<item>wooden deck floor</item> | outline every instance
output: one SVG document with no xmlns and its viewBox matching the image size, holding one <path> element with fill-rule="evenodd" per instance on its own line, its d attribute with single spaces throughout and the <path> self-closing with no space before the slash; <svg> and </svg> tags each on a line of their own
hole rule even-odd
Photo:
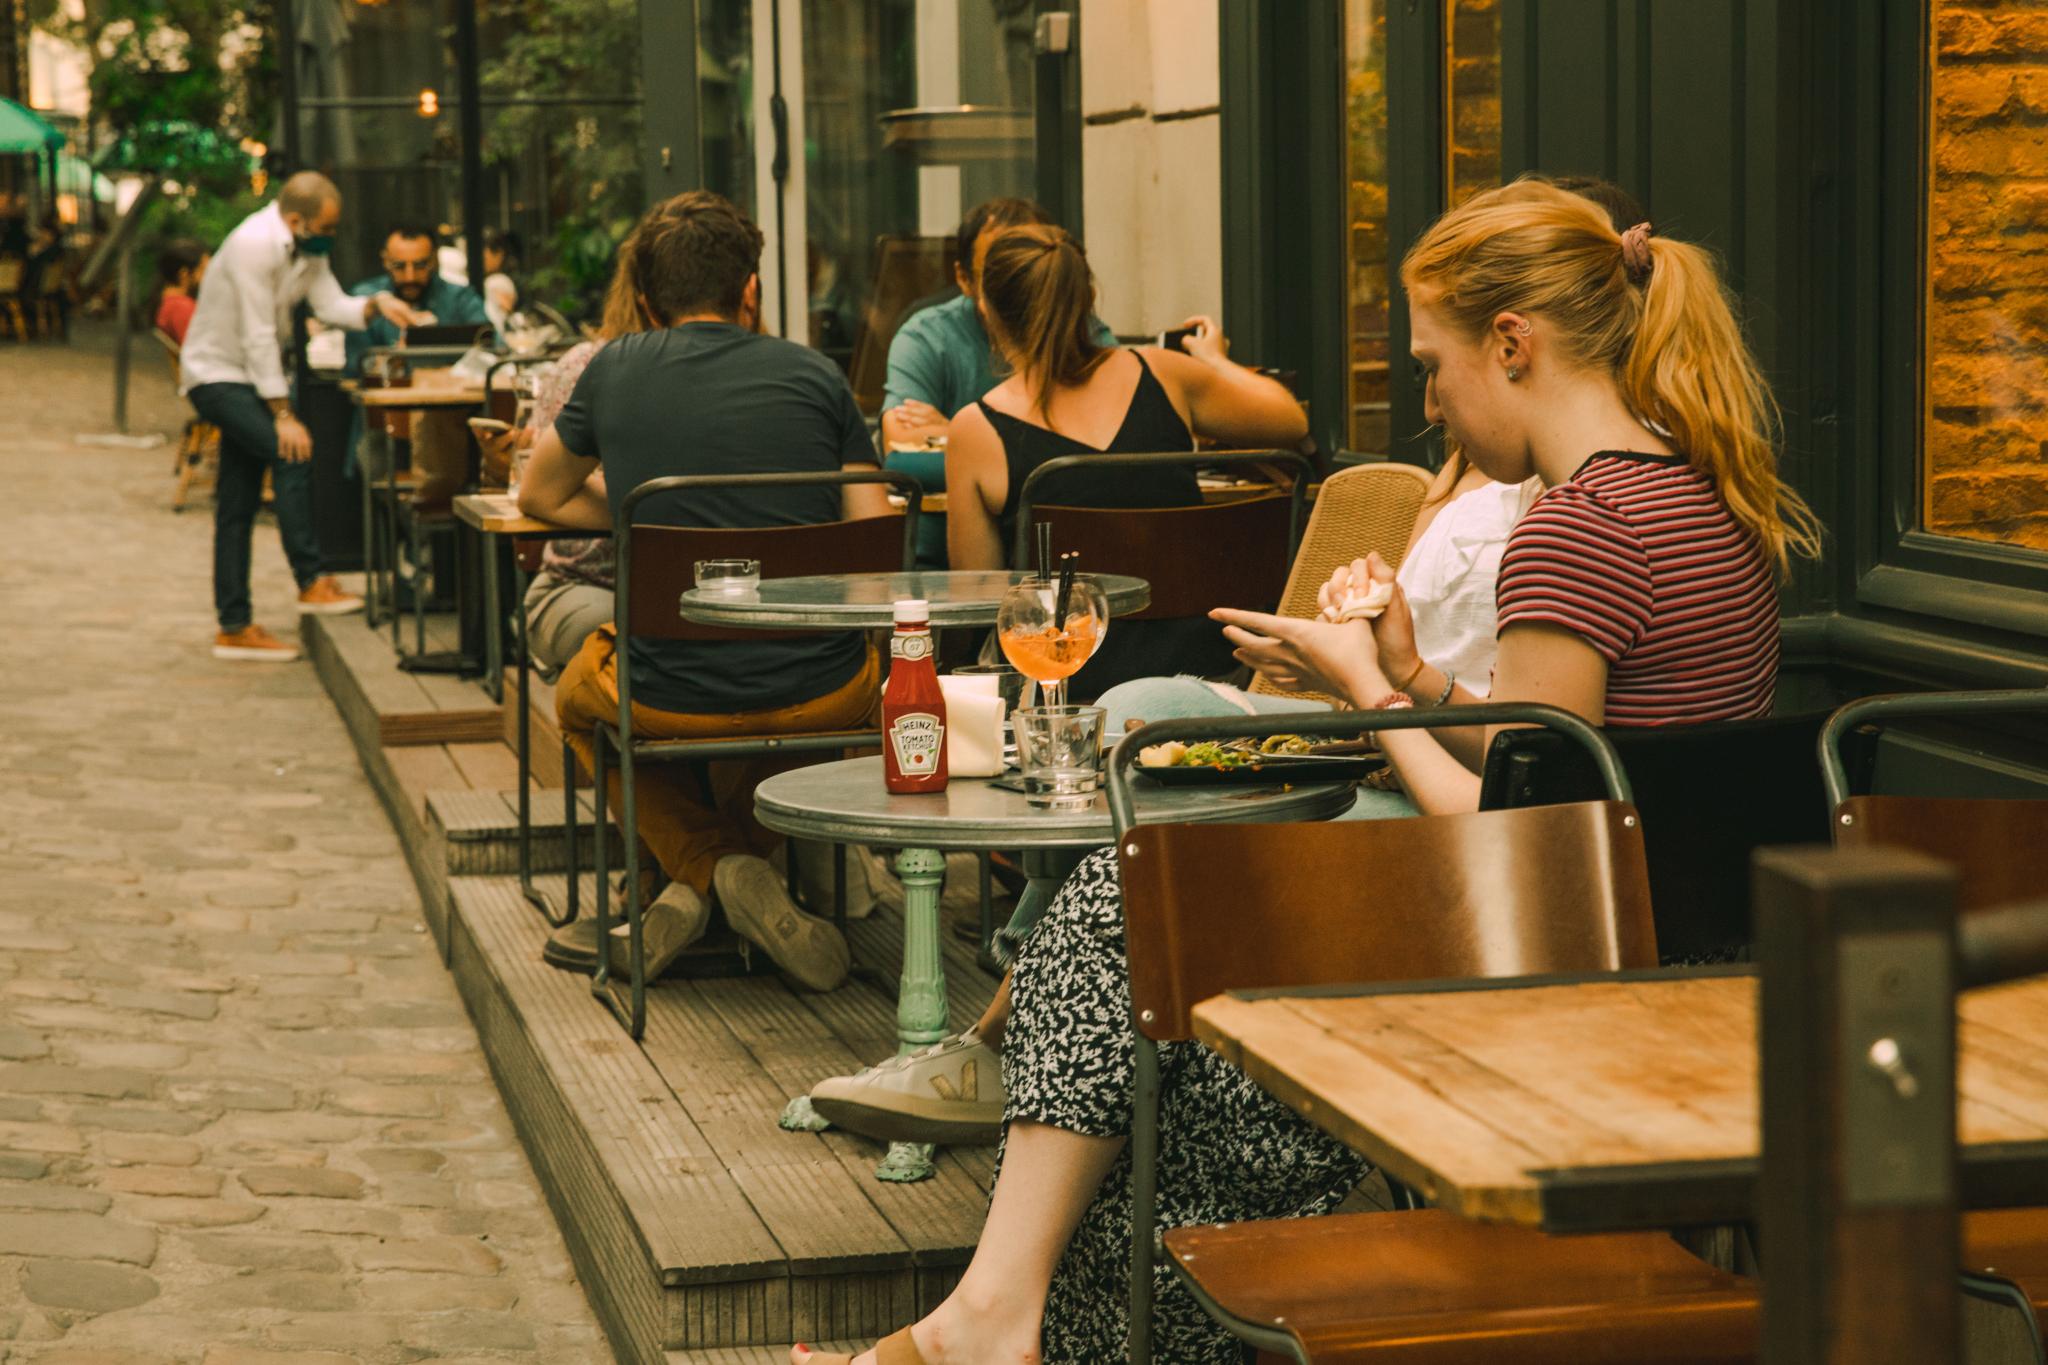
<svg viewBox="0 0 2048 1365">
<path fill-rule="evenodd" d="M 475 683 L 397 673 L 387 641 L 354 618 L 307 619 L 308 646 L 405 844 L 433 930 L 443 945 L 499 1082 L 592 1298 L 622 1359 L 748 1365 L 785 1360 L 788 1342 L 869 1341 L 913 1319 L 951 1288 L 978 1235 L 994 1173 L 992 1147 L 942 1151 L 935 1179 L 912 1186 L 881 1184 L 871 1175 L 883 1146 L 845 1133 L 784 1133 L 775 1122 L 784 1103 L 819 1079 L 888 1056 L 895 1044 L 893 997 L 859 980 L 824 995 L 792 991 L 773 974 L 664 981 L 651 992 L 647 1037 L 636 1046 L 590 992 L 588 978 L 546 966 L 539 955 L 548 927 L 520 895 L 507 840 L 516 760 L 501 738 L 478 739 L 476 712 L 488 712 L 489 735 L 509 734 L 507 718 Z M 971 1023 L 995 988 L 967 940 L 948 930 L 945 961 L 955 1025 Z M 892 982 L 901 959 L 901 919 L 887 906 L 849 929 L 856 960 Z M 538 787 L 534 805 L 541 886 L 562 893 L 560 790 Z M 537 781 L 559 779 L 559 741 L 543 691 L 534 704 Z"/>
</svg>

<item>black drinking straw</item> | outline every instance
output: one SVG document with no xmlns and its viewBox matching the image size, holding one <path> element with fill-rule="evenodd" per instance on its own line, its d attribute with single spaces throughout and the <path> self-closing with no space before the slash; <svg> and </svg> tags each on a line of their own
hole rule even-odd
<svg viewBox="0 0 2048 1365">
<path fill-rule="evenodd" d="M 1075 561 L 1078 557 L 1078 551 L 1061 554 L 1058 582 L 1056 586 L 1054 627 L 1056 635 L 1064 631 L 1064 625 L 1075 574 Z"/>
<path fill-rule="evenodd" d="M 1051 548 L 1052 528 L 1047 520 L 1036 525 L 1037 551 L 1036 555 L 1038 575 L 1041 581 L 1050 583 L 1052 571 L 1052 553 Z"/>
</svg>

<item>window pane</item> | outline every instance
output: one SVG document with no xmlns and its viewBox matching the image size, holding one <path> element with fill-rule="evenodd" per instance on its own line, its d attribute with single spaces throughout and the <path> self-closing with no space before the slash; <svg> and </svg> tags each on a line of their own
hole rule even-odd
<svg viewBox="0 0 2048 1365">
<path fill-rule="evenodd" d="M 1349 448 L 1362 453 L 1384 455 L 1389 448 L 1388 353 L 1388 300 L 1392 277 L 1387 230 L 1387 111 L 1385 73 L 1385 14 L 1380 0 L 1347 0 L 1345 15 L 1347 138 L 1347 273 L 1349 281 L 1350 395 Z"/>
<path fill-rule="evenodd" d="M 1445 0 L 1446 66 L 1446 182 L 1450 206 L 1456 206 L 1479 191 L 1501 183 L 1500 12 L 1498 0 Z"/>
<path fill-rule="evenodd" d="M 754 72 L 753 0 L 701 0 L 698 9 L 698 112 L 704 187 L 722 194 L 751 216 L 755 213 L 756 193 L 753 137 Z"/>
<path fill-rule="evenodd" d="M 1924 513 L 1926 529 L 1943 535 L 2048 549 L 2048 276 L 2039 267 L 2043 224 L 2048 221 L 2048 161 L 2039 126 L 2048 105 L 2048 62 L 2032 49 L 2021 55 L 2001 35 L 2022 13 L 2037 14 L 2040 5 L 2012 0 L 1937 0 L 1933 7 L 1931 174 L 1928 232 Z"/>
<path fill-rule="evenodd" d="M 990 197 L 1034 195 L 1032 6 L 1022 0 L 805 0 L 802 6 L 804 171 L 808 340 L 848 369 L 857 398 L 868 413 L 880 409 L 888 345 L 911 308 L 952 295 L 951 240 L 963 211 Z M 791 334 L 805 338 L 804 325 L 791 318 Z"/>
</svg>

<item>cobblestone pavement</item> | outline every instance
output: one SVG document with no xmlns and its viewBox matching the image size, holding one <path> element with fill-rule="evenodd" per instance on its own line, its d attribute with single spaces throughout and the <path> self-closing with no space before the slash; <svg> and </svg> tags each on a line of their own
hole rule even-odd
<svg viewBox="0 0 2048 1365">
<path fill-rule="evenodd" d="M 396 840 L 312 667 L 221 663 L 210 658 L 210 517 L 202 501 L 182 517 L 168 512 L 170 452 L 86 448 L 70 438 L 110 422 L 109 336 L 87 329 L 71 350 L 0 343 L 0 482 L 11 515 L 0 562 L 0 934 L 0 1358 L 56 1365 L 336 1365 L 433 1359 L 598 1361 L 610 1358 L 449 978 L 438 962 Z M 183 415 L 152 344 L 138 340 L 133 428 L 175 432 Z M 283 634 L 294 628 L 291 583 L 272 527 L 257 534 L 257 618 Z"/>
</svg>

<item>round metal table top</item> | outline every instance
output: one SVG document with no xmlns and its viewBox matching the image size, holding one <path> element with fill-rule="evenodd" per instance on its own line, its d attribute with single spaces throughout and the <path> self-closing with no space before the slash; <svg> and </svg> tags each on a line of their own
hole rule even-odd
<svg viewBox="0 0 2048 1365">
<path fill-rule="evenodd" d="M 785 835 L 837 842 L 952 850 L 1094 848 L 1113 842 L 1114 830 L 1105 794 L 1098 792 L 1089 808 L 1056 810 L 1030 806 L 1023 794 L 992 787 L 990 779 L 954 779 L 942 794 L 892 795 L 885 789 L 879 755 L 809 766 L 780 773 L 761 783 L 756 792 L 756 816 L 765 827 Z M 1333 819 L 1353 805 L 1352 783 L 1162 788 L 1141 780 L 1135 784 L 1136 808 L 1142 822 L 1258 823 Z"/>
<path fill-rule="evenodd" d="M 1004 570 L 958 570 L 948 571 L 847 574 L 762 579 L 756 590 L 738 593 L 690 589 L 681 595 L 680 615 L 698 625 L 761 629 L 816 628 L 870 629 L 892 627 L 895 601 L 918 597 L 929 602 L 932 627 L 992 626 L 1007 588 L 1028 575 Z M 1143 579 L 1118 575 L 1093 575 L 1107 595 L 1112 617 L 1131 614 L 1150 605 L 1149 584 Z"/>
</svg>

